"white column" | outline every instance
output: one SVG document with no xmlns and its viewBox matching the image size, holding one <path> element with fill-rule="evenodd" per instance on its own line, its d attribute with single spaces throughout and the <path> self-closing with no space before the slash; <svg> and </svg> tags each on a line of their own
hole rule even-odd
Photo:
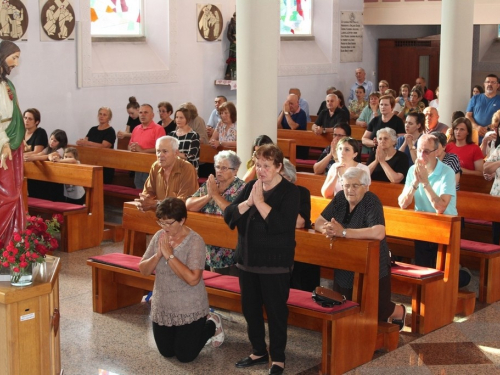
<svg viewBox="0 0 500 375">
<path fill-rule="evenodd" d="M 440 121 L 450 126 L 451 116 L 454 111 L 459 110 L 465 112 L 470 96 L 470 90 L 472 70 L 473 18 L 474 14 L 474 1 L 470 0 L 442 0 L 442 17 L 440 52 L 439 109 Z"/>
<path fill-rule="evenodd" d="M 279 40 L 279 0 L 236 0 L 237 25 L 237 93 L 238 113 L 237 146 L 238 154 L 243 162 L 238 174 L 241 178 L 246 171 L 246 162 L 250 159 L 253 141 L 259 134 L 266 134 L 276 141 L 277 129 L 276 125 L 278 56 Z"/>
</svg>

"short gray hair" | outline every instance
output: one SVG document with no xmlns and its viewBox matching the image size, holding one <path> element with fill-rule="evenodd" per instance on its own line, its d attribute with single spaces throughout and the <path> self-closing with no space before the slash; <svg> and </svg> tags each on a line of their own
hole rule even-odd
<svg viewBox="0 0 500 375">
<path fill-rule="evenodd" d="M 285 175 L 291 181 L 289 182 L 295 183 L 297 179 L 296 173 L 296 169 L 294 165 L 286 158 L 284 158 L 283 161 L 283 175 Z"/>
<path fill-rule="evenodd" d="M 419 139 L 417 144 L 420 145 L 427 141 L 431 141 L 434 145 L 434 149 L 437 149 L 439 145 L 440 141 L 435 135 L 431 134 L 423 134 Z"/>
<path fill-rule="evenodd" d="M 177 151 L 179 148 L 179 141 L 177 138 L 170 136 L 162 136 L 156 140 L 155 149 L 158 149 L 161 142 L 165 140 L 169 141 L 173 151 Z"/>
<path fill-rule="evenodd" d="M 237 154 L 234 151 L 230 150 L 223 150 L 214 156 L 214 160 L 215 164 L 224 159 L 228 160 L 231 167 L 232 168 L 234 168 L 235 173 L 237 172 L 241 164 L 241 160 Z"/>
<path fill-rule="evenodd" d="M 389 127 L 385 127 L 378 130 L 376 135 L 378 139 L 378 137 L 380 133 L 387 133 L 394 142 L 397 142 L 397 135 L 395 130 Z"/>
<path fill-rule="evenodd" d="M 370 186 L 370 178 L 367 172 L 364 170 L 360 168 L 356 167 L 349 167 L 344 173 L 342 177 L 342 182 L 346 179 L 359 179 L 360 183 L 366 186 Z"/>
</svg>

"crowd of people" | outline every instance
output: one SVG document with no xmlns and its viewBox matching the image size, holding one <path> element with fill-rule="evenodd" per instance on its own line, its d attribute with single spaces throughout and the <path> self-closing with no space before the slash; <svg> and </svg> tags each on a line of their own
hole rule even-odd
<svg viewBox="0 0 500 375">
<path fill-rule="evenodd" d="M 248 326 L 248 336 L 252 349 L 249 355 L 234 364 L 238 369 L 271 362 L 270 374 L 282 374 L 285 369 L 288 313 L 287 304 L 290 288 L 312 291 L 320 282 L 319 267 L 294 262 L 295 229 L 312 229 L 310 191 L 296 184 L 296 169 L 267 135 L 261 135 L 255 139 L 245 175 L 241 180 L 237 175 L 243 162 L 233 150 L 222 150 L 214 157 L 214 169 L 200 187 L 198 178 L 200 144 L 207 144 L 215 148 L 236 146 L 237 128 L 237 107 L 223 96 L 216 96 L 214 109 L 206 124 L 192 103 L 184 103 L 175 110 L 166 100 L 157 105 L 161 122 L 154 122 L 154 108 L 149 104 L 139 104 L 135 97 L 130 97 L 126 108 L 129 116 L 125 129 L 116 132 L 111 125 L 112 111 L 107 107 L 100 107 L 97 114 L 98 125 L 91 127 L 85 138 L 76 141 L 76 145 L 99 148 L 114 148 L 118 139 L 128 139 L 128 151 L 155 153 L 157 158 L 149 173 L 135 172 L 134 183 L 142 192 L 136 200 L 139 210 L 155 210 L 160 228 L 151 241 L 140 263 L 139 269 L 144 275 L 156 274 L 151 310 L 152 330 L 159 352 L 166 357 L 175 357 L 183 363 L 194 360 L 206 344 L 220 347 L 225 336 L 220 315 L 210 311 L 202 277 L 203 269 L 239 277 L 243 314 Z M 461 174 L 478 174 L 495 180 L 490 194 L 500 196 L 500 140 L 498 126 L 500 119 L 500 101 L 498 76 L 487 75 L 484 86 L 477 86 L 464 115 L 456 114 L 450 127 L 439 121 L 439 97 L 428 88 L 424 77 L 418 77 L 415 86 L 401 85 L 398 96 L 386 80 L 380 80 L 377 92 L 372 82 L 367 81 L 363 69 L 356 69 L 356 80 L 346 101 L 342 92 L 330 86 L 311 130 L 316 135 L 332 133 L 333 139 L 314 165 L 314 173 L 327 175 L 320 193 L 331 201 L 314 224 L 314 229 L 329 238 L 339 237 L 380 241 L 379 290 L 379 320 L 393 322 L 403 328 L 407 309 L 391 302 L 390 257 L 385 238 L 385 223 L 381 201 L 368 189 L 372 180 L 403 184 L 398 204 L 404 209 L 414 202 L 416 210 L 456 215 L 456 196 Z M 55 130 L 50 136 L 40 127 L 41 115 L 36 108 L 25 110 L 24 161 L 45 160 L 63 163 L 79 163 L 77 149 L 68 145 L 68 137 L 63 130 Z M 221 215 L 231 229 L 238 228 L 238 242 L 235 250 L 205 244 L 202 238 L 189 228 L 188 210 Z M 309 105 L 298 88 L 291 88 L 277 119 L 277 128 L 307 131 L 307 124 L 310 120 Z M 47 197 L 43 198 L 81 204 L 85 202 L 85 190 L 74 186 L 64 186 L 62 191 L 37 185 L 36 181 L 30 181 L 28 188 L 31 197 L 41 193 L 60 194 L 59 198 Z M 435 267 L 437 246 L 431 242 L 415 241 L 416 265 Z M 333 288 L 348 298 L 353 294 L 353 273 L 336 269 Z M 360 141 L 351 137 L 351 121 L 366 129 Z M 265 338 L 263 306 L 266 310 L 269 327 L 269 346 Z M 114 170 L 110 169 L 104 172 L 104 183 L 112 182 Z M 500 224 L 495 223 L 493 233 L 497 244 L 500 236 Z M 297 158 L 309 158 L 309 149 L 298 150 Z"/>
</svg>

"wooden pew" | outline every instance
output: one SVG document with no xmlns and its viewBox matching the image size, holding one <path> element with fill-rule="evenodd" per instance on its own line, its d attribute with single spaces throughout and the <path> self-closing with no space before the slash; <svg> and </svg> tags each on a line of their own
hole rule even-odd
<svg viewBox="0 0 500 375">
<path fill-rule="evenodd" d="M 460 178 L 460 191 L 467 191 L 479 193 L 490 194 L 491 188 L 494 180 L 487 181 L 481 176 L 472 175 L 466 174 L 462 174 Z"/>
<path fill-rule="evenodd" d="M 64 222 L 61 229 L 61 250 L 71 252 L 97 246 L 103 241 L 104 217 L 103 192 L 103 174 L 102 167 L 95 166 L 55 163 L 47 161 L 24 162 L 24 175 L 26 179 L 38 180 L 71 185 L 83 186 L 86 191 L 86 201 L 85 206 L 72 205 L 65 203 L 52 202 L 34 198 L 27 198 L 29 214 L 43 214 L 62 213 L 64 217 Z M 30 208 L 30 201 L 34 204 Z"/>
<path fill-rule="evenodd" d="M 479 298 L 480 302 L 492 303 L 500 300 L 500 249 L 492 246 L 476 246 L 474 250 L 470 250 L 471 245 L 470 241 L 483 242 L 487 244 L 491 243 L 491 227 L 483 225 L 471 225 L 471 230 L 467 230 L 470 224 L 466 224 L 466 228 L 461 233 L 461 242 L 460 261 L 462 265 L 480 270 Z M 457 192 L 457 210 L 459 215 L 466 218 L 488 221 L 498 221 L 500 217 L 500 198 L 485 194 L 461 190 Z M 403 184 L 394 184 L 376 181 L 371 181 L 370 190 L 379 198 L 384 206 L 399 207 L 398 198 L 403 190 Z M 320 196 L 325 176 L 297 172 L 297 185 L 303 186 L 309 189 L 312 195 Z M 414 258 L 413 240 L 394 240 L 390 247 L 393 253 L 406 258 Z M 408 208 L 414 208 L 414 201 Z M 466 298 L 465 293 L 459 296 Z"/>
<path fill-rule="evenodd" d="M 409 247 L 414 239 L 426 241 L 430 239 L 439 245 L 436 269 L 442 272 L 442 278 L 434 279 L 415 279 L 395 274 L 393 268 L 391 277 L 392 285 L 391 290 L 395 293 L 408 295 L 412 296 L 412 332 L 427 333 L 452 322 L 455 314 L 463 309 L 467 314 L 471 312 L 470 304 L 464 309 L 464 300 L 458 301 L 458 278 L 460 242 L 460 217 L 417 212 L 410 210 L 404 210 L 394 207 L 384 206 L 387 241 L 392 252 L 399 255 L 398 246 Z M 311 218 L 313 222 L 331 200 L 320 197 L 311 196 Z M 470 294 L 466 293 L 462 298 L 470 303 Z"/>
<path fill-rule="evenodd" d="M 398 337 L 397 326 L 382 324 L 378 335 L 377 309 L 378 301 L 378 241 L 368 241 L 340 239 L 334 243 L 334 250 L 330 249 L 330 241 L 320 234 L 310 230 L 297 230 L 296 235 L 297 244 L 295 258 L 299 261 L 330 267 L 338 267 L 356 272 L 353 300 L 359 304 L 358 308 L 346 310 L 338 314 L 327 314 L 295 306 L 289 305 L 289 324 L 309 329 L 320 330 L 323 334 L 322 374 L 340 374 L 371 360 L 376 346 L 389 345 L 392 350 L 397 346 Z M 93 266 L 93 281 L 94 311 L 116 308 L 139 302 L 143 293 L 133 293 L 131 288 L 151 290 L 152 275 L 145 277 L 135 272 L 88 261 L 89 265 Z M 220 216 L 188 212 L 187 225 L 201 235 L 207 243 L 235 248 L 237 239 L 237 231 L 231 231 Z M 233 310 L 241 311 L 240 294 L 207 286 L 210 306 Z M 154 217 L 153 212 L 139 212 L 132 203 L 129 207 L 132 211 L 128 217 L 124 215 L 124 224 L 133 218 L 141 217 L 140 223 L 150 223 L 149 229 L 142 225 L 140 230 L 157 231 L 160 227 L 152 225 Z M 131 301 L 131 295 L 135 295 L 135 301 Z"/>
</svg>

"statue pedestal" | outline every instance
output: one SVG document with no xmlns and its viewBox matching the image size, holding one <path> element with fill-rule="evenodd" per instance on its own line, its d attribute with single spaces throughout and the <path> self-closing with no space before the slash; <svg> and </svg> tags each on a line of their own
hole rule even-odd
<svg viewBox="0 0 500 375">
<path fill-rule="evenodd" d="M 60 352 L 59 313 L 59 288 L 58 279 L 60 268 L 60 258 L 47 255 L 46 262 L 37 266 L 34 273 L 32 285 L 25 287 L 17 287 L 11 286 L 10 281 L 0 281 L 0 374 L 19 375 L 57 374 L 61 373 Z"/>
<path fill-rule="evenodd" d="M 229 80 L 221 79 L 219 80 L 215 80 L 214 83 L 217 86 L 229 86 L 231 90 L 236 90 L 237 88 L 237 81 L 235 80 Z"/>
</svg>

